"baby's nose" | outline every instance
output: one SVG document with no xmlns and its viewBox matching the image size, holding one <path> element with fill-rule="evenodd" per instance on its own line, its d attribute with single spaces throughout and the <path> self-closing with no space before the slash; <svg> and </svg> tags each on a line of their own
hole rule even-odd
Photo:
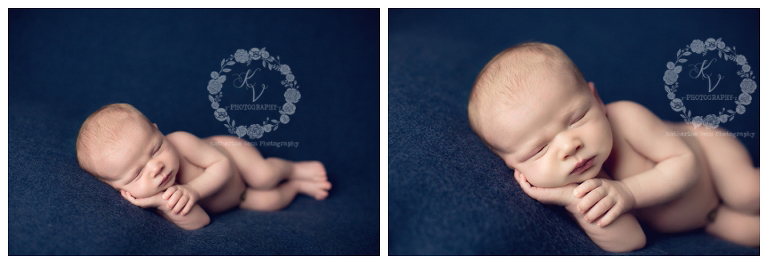
<svg viewBox="0 0 768 264">
<path fill-rule="evenodd" d="M 157 163 L 156 166 L 156 168 L 153 174 L 153 176 L 157 177 L 158 176 L 162 176 L 161 174 L 164 168 L 164 165 L 161 163 Z"/>
<path fill-rule="evenodd" d="M 577 139 L 574 139 L 573 141 L 566 144 L 563 151 L 562 158 L 564 160 L 569 157 L 576 154 L 576 153 L 582 146 L 583 145 L 581 141 Z"/>
</svg>

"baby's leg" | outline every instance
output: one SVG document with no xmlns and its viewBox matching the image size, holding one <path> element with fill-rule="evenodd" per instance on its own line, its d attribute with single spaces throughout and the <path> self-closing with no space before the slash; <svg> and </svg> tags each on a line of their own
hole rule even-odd
<svg viewBox="0 0 768 264">
<path fill-rule="evenodd" d="M 721 205 L 717 210 L 716 216 L 714 222 L 708 224 L 704 230 L 709 233 L 728 241 L 747 246 L 754 247 L 759 247 L 759 215 L 746 214 L 732 209 L 725 205 Z"/>
<path fill-rule="evenodd" d="M 302 193 L 312 197 L 318 200 L 324 200 L 328 195 L 328 191 L 332 185 L 328 182 L 297 180 L 289 180 L 273 189 L 267 190 L 262 190 L 247 188 L 244 199 L 240 204 L 240 208 L 261 211 L 274 211 L 282 209 L 289 204 L 295 197 L 297 193 Z"/>
<path fill-rule="evenodd" d="M 731 208 L 745 213 L 759 215 L 759 170 L 754 167 L 750 156 L 746 149 L 739 140 L 729 136 L 718 136 L 717 132 L 723 133 L 728 132 L 722 129 L 708 130 L 701 127 L 694 131 L 701 133 L 703 132 L 715 134 L 712 136 L 698 136 L 698 141 L 703 149 L 712 174 L 713 181 L 718 194 L 723 203 Z"/>
<path fill-rule="evenodd" d="M 215 137 L 215 141 L 226 141 L 241 144 L 224 144 L 227 151 L 230 155 L 234 164 L 247 184 L 249 188 L 268 190 L 272 189 L 285 179 L 301 179 L 319 181 L 327 181 L 325 169 L 322 163 L 316 161 L 294 162 L 272 157 L 264 159 L 257 149 L 249 145 L 244 140 L 233 137 Z"/>
</svg>

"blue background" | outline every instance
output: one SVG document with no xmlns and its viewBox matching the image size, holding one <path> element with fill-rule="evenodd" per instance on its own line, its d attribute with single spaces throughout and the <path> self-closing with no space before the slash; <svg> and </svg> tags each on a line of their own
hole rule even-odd
<svg viewBox="0 0 768 264">
<path fill-rule="evenodd" d="M 9 198 L 8 251 L 10 255 L 88 254 L 105 255 L 141 254 L 152 255 L 176 254 L 187 255 L 379 255 L 379 13 L 377 9 L 357 10 L 209 9 L 124 9 L 118 10 L 80 9 L 9 9 Z M 263 212 L 233 210 L 213 217 L 210 225 L 200 230 L 184 231 L 151 212 L 131 205 L 110 187 L 99 182 L 77 166 L 74 144 L 79 127 L 89 114 L 108 103 L 123 102 L 133 104 L 164 132 L 187 131 L 201 137 L 227 133 L 227 129 L 214 117 L 206 88 L 212 71 L 218 71 L 221 60 L 241 49 L 249 50 L 254 47 L 264 48 L 290 66 L 300 87 L 301 97 L 291 121 L 259 140 L 301 142 L 298 148 L 263 147 L 259 149 L 265 157 L 275 156 L 291 160 L 321 160 L 325 165 L 333 188 L 327 201 L 318 201 L 302 195 L 281 212 Z M 241 118 L 237 124 L 261 122 L 266 115 L 257 111 L 258 119 Z M 224 98 L 235 93 L 225 87 Z M 279 90 L 272 98 L 283 98 Z M 228 84 L 235 79 L 228 75 Z"/>
<path fill-rule="evenodd" d="M 468 125 L 466 107 L 470 90 L 477 74 L 494 55 L 512 45 L 527 41 L 537 41 L 555 44 L 565 51 L 582 72 L 586 80 L 594 83 L 604 103 L 627 99 L 642 104 L 664 120 L 683 122 L 682 117 L 671 109 L 662 78 L 668 61 L 674 60 L 678 49 L 683 49 L 695 39 L 719 38 L 745 56 L 754 73 L 759 73 L 759 10 L 728 9 L 389 9 L 389 92 L 388 96 L 389 134 L 389 255 L 597 255 L 610 254 L 595 246 L 561 208 L 543 205 L 526 196 L 512 177 L 512 173 L 499 158 L 489 151 L 473 133 Z M 644 249 L 628 254 L 649 255 L 680 255 L 759 254 L 758 250 L 746 248 L 720 240 L 698 230 L 682 234 L 664 235 L 648 232 L 648 244 Z M 757 76 L 758 90 L 752 94 L 752 101 L 744 114 L 720 126 L 734 132 L 755 132 L 755 138 L 738 138 L 747 148 L 755 165 L 759 167 L 759 76 Z M 694 116 L 718 112 L 722 108 L 735 109 L 733 101 L 723 105 L 705 102 L 692 111 Z M 724 80 L 717 89 L 739 95 L 738 78 L 734 71 L 722 74 L 732 81 L 729 87 Z M 687 67 L 680 76 L 681 81 L 687 71 Z"/>
</svg>

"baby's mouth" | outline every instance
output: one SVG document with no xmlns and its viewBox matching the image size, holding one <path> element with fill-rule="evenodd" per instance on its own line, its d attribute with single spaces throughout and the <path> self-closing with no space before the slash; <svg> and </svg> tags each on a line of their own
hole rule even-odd
<svg viewBox="0 0 768 264">
<path fill-rule="evenodd" d="M 588 159 L 584 160 L 583 160 L 577 163 L 575 167 L 572 171 L 571 174 L 579 174 L 587 170 L 592 167 L 594 160 L 595 156 L 592 157 Z"/>
<path fill-rule="evenodd" d="M 164 176 L 162 182 L 161 180 L 160 186 L 163 186 L 164 185 L 171 179 L 172 171 L 170 172 L 166 175 Z"/>
</svg>

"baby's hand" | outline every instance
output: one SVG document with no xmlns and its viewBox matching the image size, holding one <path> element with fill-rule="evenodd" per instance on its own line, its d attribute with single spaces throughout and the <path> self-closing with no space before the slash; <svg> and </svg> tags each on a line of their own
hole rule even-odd
<svg viewBox="0 0 768 264">
<path fill-rule="evenodd" d="M 186 185 L 175 185 L 170 187 L 163 193 L 162 198 L 167 201 L 166 206 L 169 209 L 175 214 L 179 214 L 186 215 L 191 209 L 199 199 L 199 194 L 194 190 L 190 187 Z"/>
<path fill-rule="evenodd" d="M 591 223 L 600 217 L 597 226 L 604 227 L 608 225 L 621 215 L 634 207 L 635 201 L 633 194 L 622 182 L 608 179 L 593 178 L 582 183 L 573 191 L 573 195 L 578 198 L 582 198 L 577 207 L 578 211 L 585 214 L 585 220 Z"/>
<path fill-rule="evenodd" d="M 575 203 L 578 200 L 571 195 L 578 184 L 573 183 L 565 186 L 550 188 L 544 188 L 532 186 L 527 180 L 523 174 L 515 170 L 514 175 L 524 192 L 532 198 L 542 203 L 549 204 L 556 204 L 562 206 L 567 206 Z"/>
<path fill-rule="evenodd" d="M 128 192 L 124 190 L 120 190 L 121 195 L 127 200 L 131 203 L 137 206 L 144 208 L 156 208 L 162 205 L 163 201 L 162 197 L 162 193 L 158 193 L 150 197 L 144 198 L 136 198 Z"/>
</svg>

